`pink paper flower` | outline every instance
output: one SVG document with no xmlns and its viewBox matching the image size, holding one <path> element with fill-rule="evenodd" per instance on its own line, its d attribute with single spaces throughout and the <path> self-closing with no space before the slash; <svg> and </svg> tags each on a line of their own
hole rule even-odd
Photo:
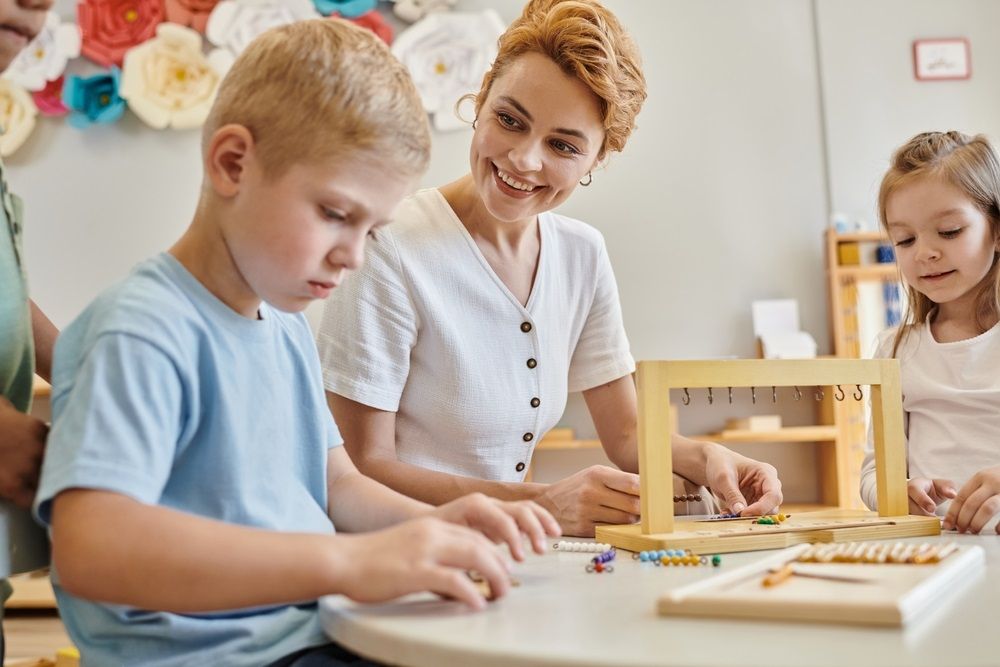
<svg viewBox="0 0 1000 667">
<path fill-rule="evenodd" d="M 62 94 L 64 81 L 64 77 L 60 77 L 55 80 L 48 82 L 43 89 L 32 94 L 35 103 L 40 113 L 44 116 L 60 116 L 65 115 L 68 111 L 62 100 Z"/>
<path fill-rule="evenodd" d="M 166 16 L 168 21 L 191 27 L 204 35 L 210 14 L 220 0 L 165 0 L 166 8 Z"/>
<path fill-rule="evenodd" d="M 387 44 L 391 46 L 393 39 L 393 30 L 391 26 L 377 10 L 372 10 L 353 18 L 345 19 L 371 31 L 374 33 Z"/>
<path fill-rule="evenodd" d="M 78 21 L 82 34 L 82 54 L 103 66 L 122 65 L 125 51 L 149 39 L 155 34 L 156 26 L 164 21 L 163 0 L 82 0 L 78 5 Z"/>
</svg>

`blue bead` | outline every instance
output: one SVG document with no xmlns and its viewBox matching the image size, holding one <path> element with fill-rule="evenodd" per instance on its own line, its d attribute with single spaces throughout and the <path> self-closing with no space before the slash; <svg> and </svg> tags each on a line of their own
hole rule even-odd
<svg viewBox="0 0 1000 667">
<path fill-rule="evenodd" d="M 639 555 L 639 560 L 642 562 L 648 562 L 649 559 L 648 554 L 646 551 L 642 551 Z"/>
</svg>

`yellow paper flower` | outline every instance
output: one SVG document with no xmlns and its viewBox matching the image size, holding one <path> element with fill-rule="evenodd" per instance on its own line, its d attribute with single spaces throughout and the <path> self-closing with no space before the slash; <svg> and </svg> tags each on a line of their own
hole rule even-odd
<svg viewBox="0 0 1000 667">
<path fill-rule="evenodd" d="M 155 129 L 185 129 L 201 127 L 208 114 L 221 79 L 218 69 L 202 53 L 201 35 L 194 30 L 170 23 L 162 23 L 157 28 L 156 37 L 128 51 L 125 55 L 120 94 L 140 119 Z"/>
<path fill-rule="evenodd" d="M 29 92 L 21 86 L 7 79 L 0 79 L 0 126 L 3 130 L 0 140 L 0 156 L 6 157 L 13 154 L 25 141 L 34 129 L 38 110 Z"/>
</svg>

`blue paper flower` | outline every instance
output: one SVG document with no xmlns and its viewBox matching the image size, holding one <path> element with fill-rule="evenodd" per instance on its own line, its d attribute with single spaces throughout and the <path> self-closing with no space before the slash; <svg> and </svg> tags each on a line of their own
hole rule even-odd
<svg viewBox="0 0 1000 667">
<path fill-rule="evenodd" d="M 345 18 L 354 18 L 374 9 L 377 4 L 377 0 L 313 0 L 318 11 L 325 16 L 336 13 Z"/>
<path fill-rule="evenodd" d="M 115 122 L 123 115 L 126 104 L 119 94 L 121 70 L 113 66 L 109 72 L 89 77 L 73 76 L 66 80 L 63 90 L 63 102 L 71 112 L 67 123 L 79 129 L 83 129 L 95 123 L 108 124 Z"/>
</svg>

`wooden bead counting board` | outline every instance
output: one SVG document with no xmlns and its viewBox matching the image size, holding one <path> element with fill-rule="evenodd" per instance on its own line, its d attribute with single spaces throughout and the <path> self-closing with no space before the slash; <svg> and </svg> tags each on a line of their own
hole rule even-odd
<svg viewBox="0 0 1000 667">
<path fill-rule="evenodd" d="M 934 610 L 948 596 L 973 583 L 984 566 L 984 552 L 981 546 L 958 546 L 954 544 L 890 544 L 852 543 L 835 545 L 798 545 L 751 564 L 674 590 L 659 599 L 657 608 L 660 615 L 706 616 L 888 626 L 903 626 Z"/>
</svg>

